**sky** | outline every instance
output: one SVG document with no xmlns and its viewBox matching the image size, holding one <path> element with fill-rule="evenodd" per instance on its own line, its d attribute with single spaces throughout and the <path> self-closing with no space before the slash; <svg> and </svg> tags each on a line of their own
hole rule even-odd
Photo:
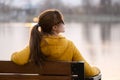
<svg viewBox="0 0 120 80">
<path fill-rule="evenodd" d="M 65 3 L 63 4 L 69 5 L 70 3 L 73 7 L 74 6 L 81 4 L 81 1 L 83 0 L 61 0 Z"/>
<path fill-rule="evenodd" d="M 36 4 L 41 2 L 41 5 L 44 0 L 6 0 L 7 1 L 13 1 L 12 4 L 17 7 L 24 7 L 29 6 L 27 7 L 31 6 L 35 6 Z M 82 1 L 84 0 L 61 0 L 64 4 L 70 6 L 68 5 L 73 6 L 82 5 Z M 93 4 L 97 5 L 98 4 L 100 0 L 89 0 L 92 1 Z M 112 0 L 112 1 L 116 2 L 120 0 Z M 0 2 L 3 1 L 4 1 L 4 0 L 0 0 Z M 33 3 L 31 5 L 28 3 Z M 52 1 L 53 0 L 51 0 L 51 1 Z"/>
<path fill-rule="evenodd" d="M 32 4 L 30 5 L 35 6 L 38 2 L 39 4 L 40 0 L 18 0 L 14 0 L 13 4 L 18 7 L 20 7 L 28 5 L 28 1 L 30 2 L 31 1 Z M 65 3 L 63 4 L 70 6 L 68 5 L 72 6 L 81 5 L 82 1 L 83 0 L 62 0 L 61 1 Z M 99 0 L 91 0 L 94 2 L 92 3 L 96 3 L 95 4 L 99 2 Z M 41 2 L 42 4 L 43 0 L 41 0 Z M 53 0 L 51 0 L 51 1 L 52 1 Z M 19 4 L 18 5 L 18 3 L 19 3 Z"/>
<path fill-rule="evenodd" d="M 32 1 L 31 2 L 33 6 L 39 2 L 40 2 L 40 0 L 14 0 L 13 4 L 16 6 L 21 7 L 19 6 L 24 6 L 24 5 L 28 4 L 28 1 Z M 65 3 L 63 4 L 67 4 L 65 5 L 71 4 L 73 6 L 75 6 L 82 3 L 80 2 L 83 0 L 61 0 Z M 41 0 L 41 3 L 42 3 L 43 0 Z M 51 1 L 52 1 L 53 0 L 51 0 Z M 19 2 L 19 5 L 18 4 Z"/>
</svg>

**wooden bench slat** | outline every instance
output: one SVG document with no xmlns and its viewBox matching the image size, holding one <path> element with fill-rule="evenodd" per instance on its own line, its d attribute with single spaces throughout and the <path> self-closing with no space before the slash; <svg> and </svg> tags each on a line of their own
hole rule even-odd
<svg viewBox="0 0 120 80">
<path fill-rule="evenodd" d="M 39 68 L 41 67 L 38 67 L 31 63 L 25 64 L 27 65 L 23 65 L 21 66 L 16 64 L 10 61 L 0 61 L 0 72 L 5 73 L 27 73 L 31 74 L 29 73 L 34 74 L 38 73 L 41 74 L 49 74 L 64 75 L 68 75 L 72 74 L 71 69 L 72 66 L 77 63 L 77 64 L 80 63 L 80 64 L 82 67 L 84 63 L 81 62 L 61 62 L 63 63 L 59 62 L 61 63 L 57 62 L 52 61 L 54 62 L 49 61 L 51 62 L 45 62 L 45 63 L 42 69 Z"/>
<path fill-rule="evenodd" d="M 71 80 L 71 77 L 69 76 L 43 76 L 39 75 L 41 76 L 30 75 L 24 76 L 26 75 L 0 75 L 0 80 Z"/>
<path fill-rule="evenodd" d="M 51 62 L 46 62 L 42 69 L 41 69 L 33 64 L 31 63 L 27 63 L 29 64 L 23 65 L 22 66 L 12 63 L 14 62 L 8 61 L 0 61 L 0 72 L 5 73 L 28 73 L 35 74 L 33 73 L 47 74 L 61 74 L 62 72 L 63 76 L 65 74 L 71 74 L 70 70 L 71 72 L 70 68 L 71 69 L 70 67 L 71 63 L 64 63 L 60 64 L 56 62 L 52 62 L 52 65 Z"/>
</svg>

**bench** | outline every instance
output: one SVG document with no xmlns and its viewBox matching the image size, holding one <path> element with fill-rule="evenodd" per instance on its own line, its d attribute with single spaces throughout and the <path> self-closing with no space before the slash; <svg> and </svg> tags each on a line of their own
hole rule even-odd
<svg viewBox="0 0 120 80">
<path fill-rule="evenodd" d="M 45 62 L 42 66 L 42 67 L 35 66 L 34 64 L 30 62 L 26 64 L 21 66 L 14 63 L 10 61 L 0 61 L 0 80 L 101 80 L 101 75 L 96 76 L 94 77 L 88 78 L 84 78 L 84 63 L 82 62 L 54 62 L 56 61 L 52 62 L 54 61 L 49 62 Z"/>
</svg>

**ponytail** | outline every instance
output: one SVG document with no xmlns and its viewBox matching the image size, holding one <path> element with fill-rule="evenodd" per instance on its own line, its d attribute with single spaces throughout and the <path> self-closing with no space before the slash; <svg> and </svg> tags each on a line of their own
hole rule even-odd
<svg viewBox="0 0 120 80">
<path fill-rule="evenodd" d="M 31 31 L 30 41 L 29 46 L 30 44 L 30 60 L 34 63 L 39 66 L 40 65 L 44 62 L 42 61 L 45 61 L 45 57 L 42 52 L 40 47 L 40 43 L 42 38 L 42 35 L 40 31 L 38 30 L 39 26 L 38 24 L 34 26 Z"/>
<path fill-rule="evenodd" d="M 46 34 L 51 34 L 52 32 L 52 30 L 53 26 L 54 26 L 60 23 L 64 23 L 62 14 L 57 10 L 53 9 L 48 9 L 50 10 L 46 10 L 41 13 L 38 20 L 38 24 L 33 27 L 31 33 L 29 47 L 30 45 L 30 60 L 33 62 L 37 65 L 41 65 L 43 61 L 47 60 L 46 57 L 47 56 L 44 56 L 41 50 L 41 46 L 40 46 L 42 38 L 42 32 Z M 41 30 L 42 31 L 40 32 L 38 28 L 41 27 Z"/>
</svg>

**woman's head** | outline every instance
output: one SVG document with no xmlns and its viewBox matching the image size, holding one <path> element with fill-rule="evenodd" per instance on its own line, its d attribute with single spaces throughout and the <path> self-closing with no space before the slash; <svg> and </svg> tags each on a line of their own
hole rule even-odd
<svg viewBox="0 0 120 80">
<path fill-rule="evenodd" d="M 32 62 L 33 61 L 35 64 L 40 65 L 42 61 L 43 62 L 45 59 L 45 57 L 42 52 L 40 46 L 42 38 L 43 35 L 46 34 L 50 34 L 50 35 L 58 33 L 57 34 L 61 33 L 59 32 L 64 32 L 64 28 L 63 25 L 64 23 L 62 15 L 58 10 L 52 9 L 48 9 L 50 10 L 47 10 L 41 13 L 39 17 L 38 24 L 33 27 L 31 31 L 30 42 L 29 44 L 30 48 L 30 56 L 31 54 L 30 58 Z M 41 31 L 38 30 L 39 27 L 41 27 Z"/>
<path fill-rule="evenodd" d="M 39 26 L 41 26 L 41 29 L 43 33 L 53 34 L 52 33 L 52 32 L 54 29 L 55 28 L 58 26 L 59 28 L 59 25 L 64 24 L 63 17 L 61 13 L 60 12 L 60 11 L 54 9 L 51 9 L 44 11 L 40 14 L 38 22 Z"/>
</svg>

